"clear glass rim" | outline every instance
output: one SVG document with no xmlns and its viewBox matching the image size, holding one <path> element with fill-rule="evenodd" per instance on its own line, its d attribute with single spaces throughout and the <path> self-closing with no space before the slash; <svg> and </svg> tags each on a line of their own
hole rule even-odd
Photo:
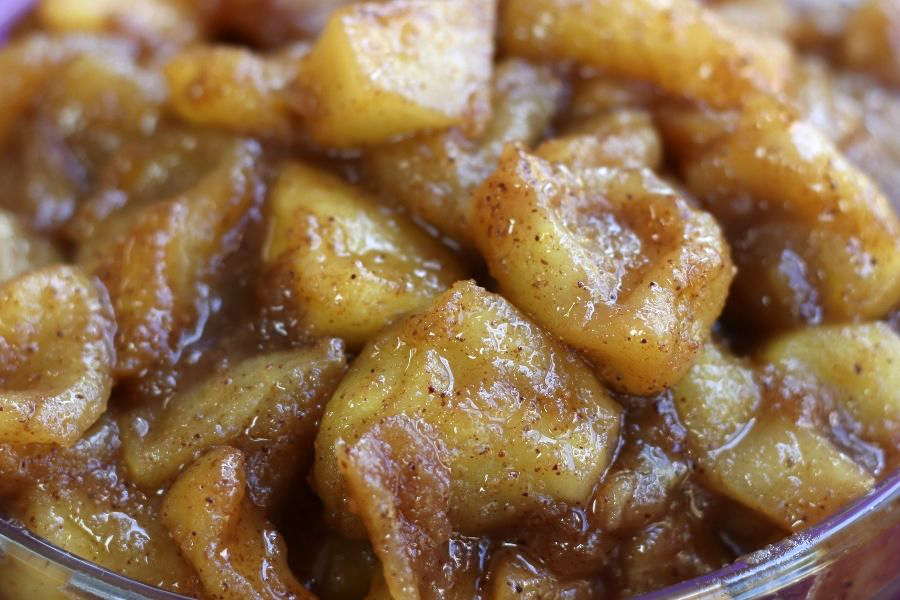
<svg viewBox="0 0 900 600">
<path fill-rule="evenodd" d="M 11 544 L 31 555 L 35 555 L 53 564 L 71 571 L 69 585 L 93 592 L 100 597 L 134 600 L 185 600 L 185 596 L 171 592 L 131 579 L 71 553 L 51 543 L 30 531 L 18 520 L 0 517 L 0 557 L 9 553 L 9 545 Z"/>
<path fill-rule="evenodd" d="M 731 598 L 750 598 L 780 589 L 802 580 L 810 571 L 799 567 L 815 565 L 851 548 L 845 543 L 830 545 L 852 528 L 892 507 L 900 506 L 900 468 L 877 484 L 873 491 L 851 503 L 816 525 L 743 557 L 713 572 L 662 589 L 638 596 L 634 600 L 657 600 L 699 597 L 706 593 L 725 592 Z M 873 528 L 863 531 L 863 535 L 852 540 L 852 547 L 858 547 L 884 532 Z M 900 521 L 898 517 L 895 523 L 885 524 L 889 527 L 896 526 Z M 895 578 L 900 579 L 900 568 Z"/>
<path fill-rule="evenodd" d="M 829 557 L 830 553 L 847 551 L 846 544 L 828 545 L 852 527 L 859 524 L 896 504 L 900 507 L 900 468 L 879 483 L 873 491 L 855 501 L 815 526 L 786 538 L 761 550 L 741 558 L 718 570 L 659 590 L 638 596 L 636 600 L 659 600 L 681 598 L 697 598 L 723 592 L 734 598 L 755 596 L 782 588 L 803 579 L 808 573 L 808 569 L 797 568 L 815 564 Z M 186 600 L 185 596 L 159 589 L 136 581 L 69 553 L 27 530 L 21 523 L 13 519 L 0 518 L 0 534 L 3 544 L 14 544 L 33 554 L 73 572 L 72 578 L 78 578 L 82 587 L 104 592 L 102 597 L 113 598 L 160 600 Z M 869 537 L 863 536 L 854 539 L 854 546 L 859 546 L 883 532 L 874 529 L 867 530 Z"/>
</svg>

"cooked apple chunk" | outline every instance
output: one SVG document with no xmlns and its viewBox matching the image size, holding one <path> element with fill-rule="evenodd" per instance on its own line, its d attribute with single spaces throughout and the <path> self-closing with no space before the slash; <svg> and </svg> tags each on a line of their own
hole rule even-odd
<svg viewBox="0 0 900 600">
<path fill-rule="evenodd" d="M 507 550 L 492 559 L 488 579 L 489 583 L 487 593 L 484 597 L 490 600 L 536 600 L 545 599 L 588 600 L 596 596 L 590 582 L 578 580 L 570 582 L 561 581 L 552 572 L 534 563 L 518 552 Z"/>
<path fill-rule="evenodd" d="M 840 44 L 840 55 L 843 63 L 852 69 L 868 71 L 882 79 L 886 84 L 894 86 L 900 84 L 900 53 L 896 41 L 897 31 L 900 26 L 900 5 L 894 0 L 863 0 L 855 9 L 849 19 Z"/>
<path fill-rule="evenodd" d="M 0 284 L 20 274 L 61 261 L 62 257 L 49 241 L 36 235 L 29 231 L 20 223 L 16 216 L 6 211 L 0 210 Z"/>
<path fill-rule="evenodd" d="M 6 282 L 0 289 L 0 442 L 72 445 L 105 411 L 112 386 L 112 372 L 115 356 L 112 343 L 115 326 L 107 294 L 79 268 L 60 265 L 32 272 Z"/>
<path fill-rule="evenodd" d="M 672 390 L 680 418 L 689 434 L 688 442 L 695 452 L 700 454 L 714 451 L 723 446 L 748 423 L 761 404 L 761 396 L 752 367 L 711 341 L 706 346 L 689 372 Z"/>
<path fill-rule="evenodd" d="M 175 126 L 166 126 L 159 129 L 151 137 L 130 139 L 119 147 L 114 154 L 96 167 L 94 192 L 80 202 L 77 210 L 64 229 L 67 238 L 77 246 L 79 259 L 85 260 L 98 254 L 109 240 L 133 225 L 139 211 L 155 203 L 171 199 L 187 192 L 224 163 L 238 142 L 235 136 L 226 133 Z"/>
<path fill-rule="evenodd" d="M 502 46 L 510 53 L 538 59 L 550 58 L 571 60 L 607 71 L 612 75 L 651 82 L 668 92 L 704 102 L 717 107 L 739 106 L 748 96 L 779 90 L 789 73 L 790 55 L 787 46 L 771 40 L 758 39 L 722 20 L 696 0 L 634 0 L 624 3 L 619 0 L 507 0 L 501 4 L 500 18 Z"/>
<path fill-rule="evenodd" d="M 39 231 L 54 231 L 66 223 L 90 188 L 94 167 L 116 151 L 125 140 L 152 135 L 159 120 L 164 92 L 160 74 L 141 66 L 123 49 L 128 46 L 91 38 L 46 39 L 38 36 L 26 38 L 0 53 L 0 88 L 12 84 L 12 90 L 0 89 L 0 108 L 4 112 L 0 119 L 0 137 L 8 135 L 0 160 L 0 206 L 25 218 L 28 225 Z"/>
<path fill-rule="evenodd" d="M 684 176 L 687 186 L 722 224 L 731 245 L 738 271 L 730 303 L 739 315 L 765 330 L 828 322 L 880 318 L 900 301 L 900 221 L 877 186 L 853 165 L 812 124 L 796 118 L 785 109 L 769 103 L 759 103 L 745 111 L 733 132 L 697 157 L 685 157 Z"/>
<path fill-rule="evenodd" d="M 196 594 L 199 587 L 192 569 L 186 562 L 164 526 L 159 523 L 157 512 L 147 497 L 113 472 L 99 472 L 80 478 L 78 487 L 64 480 L 45 482 L 33 488 L 21 501 L 22 506 L 16 513 L 16 517 L 27 523 L 32 532 L 66 551 L 119 573 L 150 585 L 181 593 Z"/>
<path fill-rule="evenodd" d="M 154 133 L 161 116 L 165 92 L 164 81 L 161 75 L 154 70 L 140 65 L 137 60 L 119 54 L 103 55 L 98 47 L 91 51 L 82 51 L 65 63 L 45 86 L 38 111 L 71 149 L 83 169 L 88 169 L 115 151 L 125 140 L 148 136 Z"/>
<path fill-rule="evenodd" d="M 256 504 L 267 507 L 284 493 L 294 474 L 304 471 L 311 463 L 313 441 L 325 402 L 330 397 L 345 369 L 345 360 L 341 341 L 332 339 L 308 348 L 266 354 L 244 360 L 175 394 L 168 402 L 126 412 L 120 418 L 123 445 L 122 456 L 131 479 L 148 490 L 155 489 L 173 478 L 181 468 L 214 446 L 229 444 L 241 449 L 253 471 L 249 479 L 250 493 Z"/>
<path fill-rule="evenodd" d="M 57 74 L 60 67 L 64 66 L 75 57 L 86 54 L 101 55 L 120 58 L 133 56 L 133 49 L 129 43 L 118 40 L 74 36 L 58 37 L 36 34 L 15 41 L 0 50 L 0 143 L 6 143 L 9 135 L 16 124 L 23 118 L 38 92 Z"/>
<path fill-rule="evenodd" d="M 358 349 L 381 328 L 396 316 L 425 304 L 465 275 L 456 258 L 403 214 L 382 205 L 359 189 L 324 171 L 296 161 L 284 165 L 269 199 L 269 234 L 264 250 L 264 262 L 270 268 L 264 280 L 266 301 L 270 309 L 301 335 L 341 337 L 351 349 Z"/>
<path fill-rule="evenodd" d="M 184 44 L 197 38 L 202 33 L 197 18 L 200 12 L 196 7 L 204 3 L 186 2 L 182 0 L 130 0 L 126 3 L 115 0 L 41 0 L 38 4 L 36 15 L 40 23 L 48 30 L 56 32 L 123 33 L 138 37 L 146 43 L 156 46 L 168 43 Z"/>
<path fill-rule="evenodd" d="M 509 147 L 494 174 L 475 192 L 475 232 L 483 255 L 506 297 L 566 343 L 584 352 L 611 386 L 630 393 L 649 394 L 676 383 L 692 363 L 722 308 L 733 271 L 727 246 L 713 217 L 691 207 L 684 198 L 650 171 L 603 168 L 575 170 L 553 165 L 516 147 Z"/>
<path fill-rule="evenodd" d="M 305 63 L 300 83 L 312 96 L 306 115 L 312 135 L 320 143 L 327 146 L 352 147 L 382 143 L 402 135 L 459 125 L 470 132 L 478 132 L 488 115 L 489 85 L 492 65 L 495 0 L 457 0 L 453 2 L 425 0 L 390 0 L 385 2 L 361 2 L 337 9 L 331 16 Z"/>
<path fill-rule="evenodd" d="M 458 128 L 421 135 L 385 146 L 373 148 L 365 156 L 366 172 L 380 190 L 402 202 L 412 211 L 455 240 L 468 244 L 472 244 L 470 220 L 471 192 L 495 169 L 505 143 L 518 141 L 529 146 L 536 142 L 548 127 L 562 99 L 564 89 L 561 79 L 548 67 L 539 67 L 519 59 L 506 59 L 498 64 L 494 72 L 492 88 L 492 114 L 483 133 L 476 138 L 471 138 Z"/>
<path fill-rule="evenodd" d="M 0 467 L 2 486 L 15 488 L 14 500 L 5 504 L 5 515 L 26 523 L 30 530 L 63 550 L 144 583 L 192 596 L 199 591 L 198 579 L 158 519 L 159 498 L 142 494 L 126 478 L 118 465 L 119 441 L 116 422 L 106 413 L 75 444 L 68 448 L 36 444 L 2 444 Z M 17 560 L 4 560 L 0 565 L 0 588 L 18 597 L 45 600 L 61 600 L 64 596 L 57 588 L 67 577 L 60 578 L 53 585 L 34 577 L 34 571 L 23 569 Z"/>
<path fill-rule="evenodd" d="M 240 451 L 226 446 L 212 449 L 182 473 L 165 495 L 161 510 L 161 519 L 186 558 L 196 570 L 207 596 L 223 600 L 244 600 L 248 598 L 294 598 L 298 600 L 315 600 L 315 596 L 298 582 L 288 567 L 284 540 L 247 497 L 244 457 Z"/>
<path fill-rule="evenodd" d="M 446 546 L 453 532 L 448 515 L 450 500 L 450 470 L 441 460 L 446 451 L 433 441 L 434 433 L 426 423 L 401 415 L 386 418 L 369 430 L 351 447 L 341 440 L 336 445 L 339 466 L 353 510 L 359 515 L 382 565 L 382 574 L 392 597 L 413 599 L 425 597 L 422 588 L 428 585 L 449 557 Z"/>
<path fill-rule="evenodd" d="M 620 410 L 579 357 L 554 340 L 502 298 L 468 282 L 459 282 L 428 305 L 389 327 L 367 344 L 327 405 L 316 442 L 315 485 L 326 506 L 326 515 L 348 535 L 359 538 L 365 531 L 351 510 L 347 486 L 341 472 L 341 447 L 356 448 L 369 432 L 402 415 L 414 420 L 450 473 L 448 515 L 453 531 L 473 536 L 510 523 L 527 514 L 538 514 L 552 501 L 576 505 L 587 501 L 611 459 L 618 440 Z"/>
<path fill-rule="evenodd" d="M 619 109 L 587 119 L 568 128 L 562 135 L 542 142 L 535 151 L 536 155 L 550 162 L 562 163 L 573 169 L 581 169 L 606 166 L 611 167 L 657 169 L 662 163 L 662 143 L 649 112 L 635 109 Z"/>
<path fill-rule="evenodd" d="M 288 107 L 286 91 L 297 75 L 297 61 L 280 60 L 276 57 L 262 56 L 247 49 L 225 46 L 202 46 L 184 50 L 171 59 L 164 71 L 170 90 L 169 107 L 185 121 L 202 126 L 219 127 L 233 132 L 273 137 L 289 138 L 296 126 L 293 113 Z"/>
<path fill-rule="evenodd" d="M 839 450 L 823 435 L 815 429 L 775 414 L 761 414 L 742 437 L 732 446 L 724 448 L 716 454 L 704 478 L 713 489 L 742 503 L 768 517 L 787 531 L 795 531 L 812 525 L 831 514 L 847 503 L 870 491 L 874 485 L 874 478 L 865 469 Z"/>
<path fill-rule="evenodd" d="M 159 523 L 157 514 L 144 495 L 130 487 L 124 479 L 112 485 L 99 474 L 93 474 L 88 481 L 76 487 L 61 481 L 35 486 L 22 501 L 23 506 L 16 514 L 33 532 L 49 542 L 84 559 L 146 584 L 185 594 L 196 594 L 199 587 L 192 569 L 184 559 L 165 528 Z"/>
<path fill-rule="evenodd" d="M 760 357 L 763 361 L 775 364 L 792 376 L 821 387 L 862 427 L 862 436 L 886 448 L 900 449 L 900 336 L 884 322 L 855 325 L 829 326 L 801 329 L 784 335 L 768 343 L 761 351 Z"/>
<path fill-rule="evenodd" d="M 719 348 L 710 345 L 705 354 L 672 391 L 678 413 L 686 427 L 688 448 L 699 467 L 697 472 L 701 480 L 714 490 L 763 515 L 786 531 L 795 531 L 809 526 L 824 518 L 848 502 L 868 492 L 874 484 L 873 476 L 829 440 L 824 431 L 797 414 L 802 401 L 776 377 L 769 376 L 767 385 L 758 384 L 753 369 Z"/>
<path fill-rule="evenodd" d="M 220 162 L 191 187 L 173 197 L 146 206 L 139 202 L 113 210 L 104 224 L 113 235 L 88 241 L 79 255 L 79 261 L 107 285 L 119 328 L 116 334 L 117 376 L 124 377 L 137 375 L 153 365 L 171 364 L 198 323 L 210 296 L 210 286 L 222 260 L 239 246 L 242 230 L 261 199 L 258 171 L 261 149 L 255 141 L 232 140 L 220 152 Z"/>
</svg>

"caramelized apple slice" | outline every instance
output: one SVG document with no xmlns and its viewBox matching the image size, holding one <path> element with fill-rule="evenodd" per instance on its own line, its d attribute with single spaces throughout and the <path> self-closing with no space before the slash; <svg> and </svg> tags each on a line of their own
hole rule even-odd
<svg viewBox="0 0 900 600">
<path fill-rule="evenodd" d="M 306 61 L 300 83 L 313 96 L 306 114 L 313 137 L 324 146 L 353 147 L 386 142 L 399 136 L 457 125 L 474 132 L 479 131 L 488 115 L 488 86 L 492 67 L 495 0 L 458 0 L 451 2 L 435 2 L 428 0 L 391 0 L 384 2 L 361 2 L 337 9 L 331 16 Z"/>
<path fill-rule="evenodd" d="M 112 343 L 115 325 L 106 291 L 78 268 L 60 265 L 32 272 L 6 282 L 0 289 L 0 424 L 0 441 L 20 443 L 47 443 L 70 446 L 104 413 L 112 385 L 112 369 L 116 358 Z"/>
<path fill-rule="evenodd" d="M 788 47 L 778 41 L 757 38 L 732 26 L 695 0 L 632 0 L 626 3 L 616 0 L 508 0 L 501 4 L 500 16 L 502 45 L 508 52 L 539 59 L 550 58 L 572 60 L 607 71 L 614 75 L 652 82 L 668 92 L 704 102 L 717 107 L 740 106 L 747 97 L 779 90 L 789 74 L 790 56 Z"/>
<path fill-rule="evenodd" d="M 248 598 L 296 598 L 300 600 L 315 600 L 315 596 L 298 582 L 288 567 L 284 540 L 246 496 L 244 461 L 241 452 L 229 447 L 218 447 L 205 454 L 178 477 L 163 499 L 161 521 L 167 527 L 186 558 L 195 567 L 207 595 L 224 600 L 244 600 Z"/>
<path fill-rule="evenodd" d="M 301 336 L 338 336 L 345 340 L 351 350 L 357 350 L 383 327 L 397 316 L 426 304 L 456 281 L 464 277 L 464 271 L 457 258 L 401 212 L 383 205 L 360 189 L 321 169 L 293 161 L 283 166 L 269 200 L 269 233 L 264 250 L 264 262 L 270 268 L 263 281 L 265 300 L 273 315 L 280 318 Z"/>
<path fill-rule="evenodd" d="M 569 505 L 584 505 L 611 460 L 618 438 L 620 410 L 581 359 L 549 336 L 501 297 L 487 292 L 470 282 L 460 282 L 424 307 L 384 330 L 367 344 L 328 403 L 316 442 L 315 486 L 326 506 L 328 518 L 350 536 L 364 536 L 362 524 L 350 509 L 349 493 L 341 472 L 342 444 L 352 449 L 376 425 L 400 414 L 423 423 L 419 428 L 450 473 L 448 515 L 454 532 L 474 536 L 514 522 L 528 514 L 540 514 L 553 501 Z"/>
<path fill-rule="evenodd" d="M 596 365 L 608 384 L 629 393 L 649 394 L 676 383 L 693 362 L 721 309 L 733 274 L 728 248 L 713 217 L 694 208 L 676 191 L 649 171 L 605 168 L 574 170 L 553 164 L 509 146 L 496 172 L 475 193 L 475 230 L 481 250 L 506 297 L 565 342 L 585 353 Z"/>
</svg>

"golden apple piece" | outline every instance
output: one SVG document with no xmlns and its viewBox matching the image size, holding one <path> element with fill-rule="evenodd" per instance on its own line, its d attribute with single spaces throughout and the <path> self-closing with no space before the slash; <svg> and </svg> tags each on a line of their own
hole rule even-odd
<svg viewBox="0 0 900 600">
<path fill-rule="evenodd" d="M 427 423 L 397 414 L 377 423 L 351 446 L 339 439 L 335 449 L 352 509 L 362 519 L 375 553 L 381 561 L 383 577 L 392 597 L 416 600 L 427 596 L 428 585 L 450 559 L 447 544 L 453 534 L 449 516 L 450 496 L 450 472 L 445 462 L 446 450 L 437 445 Z"/>
<path fill-rule="evenodd" d="M 686 428 L 688 449 L 698 465 L 696 473 L 705 485 L 755 511 L 786 531 L 795 531 L 813 525 L 847 503 L 869 491 L 875 485 L 873 476 L 827 439 L 827 432 L 794 413 L 800 400 L 790 392 L 796 385 L 784 387 L 784 383 L 760 385 L 772 375 L 755 374 L 753 369 L 721 348 L 709 344 L 703 356 L 672 392 L 676 409 Z"/>
<path fill-rule="evenodd" d="M 0 420 L 0 442 L 43 443 L 70 446 L 105 412 L 113 382 L 112 371 L 116 360 L 112 343 L 115 326 L 109 301 L 105 291 L 79 268 L 60 265 L 37 270 L 8 281 L 0 287 Z"/>
<path fill-rule="evenodd" d="M 589 118 L 566 129 L 562 135 L 544 141 L 535 149 L 534 154 L 550 162 L 561 163 L 575 170 L 607 166 L 636 169 L 641 168 L 657 169 L 661 166 L 663 155 L 662 142 L 649 112 L 637 109 L 621 109 Z"/>
<path fill-rule="evenodd" d="M 151 366 L 171 364 L 201 320 L 218 267 L 225 258 L 239 246 L 242 231 L 262 199 L 259 171 L 261 148 L 255 141 L 233 140 L 223 148 L 220 163 L 191 187 L 173 197 L 145 206 L 130 207 L 114 217 L 118 222 L 111 224 L 113 234 L 87 246 L 79 255 L 79 261 L 106 285 L 114 308 L 118 327 L 116 335 L 117 362 L 116 372 L 119 377 L 136 376 Z"/>
<path fill-rule="evenodd" d="M 200 590 L 195 574 L 162 524 L 150 499 L 128 485 L 124 477 L 112 484 L 108 473 L 102 472 L 81 480 L 78 486 L 73 486 L 64 480 L 47 482 L 32 488 L 20 502 L 21 508 L 16 511 L 16 517 L 26 523 L 31 531 L 53 544 L 75 555 L 141 582 L 184 594 L 195 594 Z"/>
<path fill-rule="evenodd" d="M 731 301 L 737 314 L 764 330 L 785 329 L 798 325 L 880 318 L 900 302 L 900 220 L 876 185 L 846 159 L 818 129 L 778 106 L 760 102 L 744 112 L 734 131 L 705 151 L 685 161 L 684 178 L 687 186 L 722 224 L 731 245 L 738 270 Z"/>
<path fill-rule="evenodd" d="M 551 67 L 534 65 L 521 59 L 503 59 L 495 68 L 492 85 L 492 112 L 485 129 L 477 138 L 471 138 L 458 128 L 418 135 L 392 144 L 373 148 L 366 153 L 364 159 L 366 173 L 380 191 L 404 203 L 409 209 L 448 236 L 467 245 L 473 245 L 471 223 L 472 191 L 495 169 L 505 143 L 517 141 L 529 146 L 537 142 L 547 129 L 563 98 L 564 90 L 563 82 Z"/>
<path fill-rule="evenodd" d="M 299 68 L 298 61 L 280 60 L 276 57 L 260 55 L 247 49 L 228 46 L 202 46 L 186 49 L 173 57 L 163 69 L 170 89 L 169 105 L 174 113 L 187 122 L 201 126 L 216 127 L 239 133 L 281 138 L 290 138 L 297 127 L 296 119 L 288 104 L 287 90 L 296 77 Z"/>
<path fill-rule="evenodd" d="M 268 234 L 263 257 L 268 270 L 263 280 L 263 296 L 274 318 L 280 318 L 294 331 L 303 336 L 336 336 L 342 338 L 351 350 L 357 350 L 391 320 L 408 311 L 426 304 L 456 281 L 465 277 L 465 271 L 455 256 L 402 213 L 384 205 L 358 188 L 323 170 L 298 162 L 283 165 L 270 196 L 268 206 Z"/>
<path fill-rule="evenodd" d="M 868 324 L 827 326 L 800 329 L 771 340 L 759 353 L 759 359 L 778 366 L 789 375 L 823 388 L 856 421 L 862 425 L 863 437 L 889 449 L 900 450 L 900 336 L 886 323 L 877 322 Z"/>
<path fill-rule="evenodd" d="M 343 445 L 352 449 L 376 425 L 401 414 L 416 421 L 450 472 L 449 519 L 454 532 L 474 536 L 515 522 L 527 514 L 539 514 L 552 502 L 583 506 L 602 476 L 617 445 L 621 411 L 580 358 L 553 339 L 502 298 L 467 281 L 458 283 L 429 304 L 387 328 L 366 345 L 329 401 L 316 442 L 315 487 L 325 504 L 327 517 L 350 537 L 362 537 L 365 529 L 352 510 L 341 466 Z"/>
<path fill-rule="evenodd" d="M 748 424 L 761 404 L 761 395 L 752 367 L 728 352 L 717 344 L 709 342 L 687 375 L 671 390 L 678 414 L 688 433 L 688 443 L 697 454 L 702 456 L 723 446 Z"/>
<path fill-rule="evenodd" d="M 780 90 L 790 73 L 790 51 L 786 45 L 773 39 L 757 37 L 730 25 L 696 0 L 632 0 L 628 2 L 617 0 L 504 0 L 499 15 L 502 47 L 509 53 L 539 59 L 573 60 L 581 64 L 601 69 L 615 76 L 650 82 L 670 93 L 701 101 L 717 107 L 740 106 L 747 98 L 757 94 L 769 94 Z"/>
<path fill-rule="evenodd" d="M 161 510 L 161 520 L 184 555 L 197 572 L 207 595 L 222 600 L 244 600 L 248 598 L 295 598 L 299 600 L 315 600 L 315 596 L 299 583 L 288 567 L 284 540 L 247 497 L 245 466 L 242 452 L 224 445 L 210 450 L 181 474 L 165 495 Z"/>
<path fill-rule="evenodd" d="M 4 210 L 0 210 L 0 284 L 20 274 L 53 264 L 62 261 L 62 256 L 49 241 L 29 231 L 19 220 L 16 216 Z"/>
<path fill-rule="evenodd" d="M 747 431 L 732 444 L 715 453 L 703 468 L 708 469 L 702 478 L 714 490 L 735 500 L 764 515 L 787 531 L 794 531 L 808 527 L 830 515 L 846 504 L 870 491 L 875 483 L 874 477 L 837 448 L 821 433 L 810 426 L 800 425 L 780 414 L 758 414 Z"/>
<path fill-rule="evenodd" d="M 492 70 L 495 0 L 456 0 L 451 2 L 424 0 L 389 0 L 385 2 L 358 2 L 334 10 L 304 65 L 300 85 L 312 96 L 305 113 L 313 138 L 324 146 L 355 147 L 387 142 L 397 137 L 427 130 L 459 126 L 470 132 L 479 132 L 489 113 L 489 83 Z"/>
<path fill-rule="evenodd" d="M 141 494 L 124 476 L 118 465 L 119 435 L 115 420 L 105 413 L 75 444 L 67 448 L 42 444 L 0 444 L 0 489 L 10 485 L 10 490 L 3 489 L 5 515 L 26 524 L 31 531 L 65 551 L 147 584 L 191 596 L 199 592 L 199 581 L 158 519 L 159 498 Z M 4 560 L 0 562 L 0 589 L 14 597 L 41 600 L 71 600 L 71 588 L 67 584 L 71 572 L 36 555 L 7 548 Z"/>
<path fill-rule="evenodd" d="M 43 34 L 32 34 L 20 38 L 0 50 L 0 143 L 5 149 L 0 166 L 0 206 L 27 218 L 29 225 L 40 231 L 56 229 L 71 216 L 79 196 L 86 191 L 85 170 L 90 162 L 117 145 L 123 135 L 140 135 L 152 132 L 158 120 L 165 91 L 157 74 L 137 64 L 135 45 L 120 38 L 102 38 L 75 35 L 54 37 Z"/>
<path fill-rule="evenodd" d="M 561 581 L 549 571 L 533 563 L 520 553 L 508 550 L 500 552 L 491 562 L 488 578 L 488 590 L 485 596 L 488 600 L 537 600 L 553 598 L 571 600 L 588 600 L 595 597 L 591 584 L 587 581 L 577 580 L 571 582 Z"/>
<path fill-rule="evenodd" d="M 557 337 L 587 355 L 608 384 L 628 393 L 649 394 L 675 384 L 694 361 L 722 308 L 734 272 L 722 233 L 711 216 L 695 208 L 676 190 L 645 169 L 600 168 L 577 170 L 551 163 L 511 146 L 507 149 L 497 170 L 475 191 L 475 232 L 482 252 L 504 295 Z"/>
<path fill-rule="evenodd" d="M 286 494 L 295 474 L 301 473 L 311 465 L 313 442 L 325 403 L 345 371 L 346 363 L 341 342 L 335 339 L 321 341 L 312 347 L 265 354 L 245 359 L 178 392 L 165 404 L 137 408 L 122 414 L 120 418 L 122 433 L 122 457 L 131 479 L 147 490 L 156 489 L 174 478 L 183 467 L 214 446 L 229 444 L 242 450 L 252 471 L 248 476 L 251 497 L 256 504 L 267 508 Z"/>
</svg>

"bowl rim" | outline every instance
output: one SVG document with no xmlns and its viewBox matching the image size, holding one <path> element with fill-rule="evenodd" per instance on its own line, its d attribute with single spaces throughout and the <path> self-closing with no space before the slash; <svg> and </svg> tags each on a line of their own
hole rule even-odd
<svg viewBox="0 0 900 600">
<path fill-rule="evenodd" d="M 756 598 L 803 580 L 811 569 L 798 570 L 800 566 L 813 567 L 831 559 L 836 555 L 860 546 L 882 534 L 885 530 L 874 528 L 863 530 L 864 535 L 833 546 L 829 545 L 856 526 L 888 509 L 897 511 L 896 519 L 886 527 L 896 529 L 900 521 L 900 467 L 877 483 L 873 490 L 843 507 L 819 523 L 742 557 L 717 570 L 661 589 L 637 596 L 633 600 L 658 600 L 693 597 L 703 593 L 726 592 L 732 597 Z M 900 559 L 894 581 L 900 581 Z"/>
<path fill-rule="evenodd" d="M 64 568 L 69 571 L 66 585 L 82 591 L 92 592 L 100 598 L 132 600 L 186 600 L 185 596 L 134 580 L 124 575 L 117 573 L 59 547 L 27 529 L 20 520 L 0 516 L 0 559 L 9 560 L 10 546 L 19 551 L 15 556 L 20 557 L 24 554 L 43 559 L 50 563 Z"/>
<path fill-rule="evenodd" d="M 877 484 L 870 493 L 857 499 L 819 523 L 745 556 L 715 571 L 657 590 L 634 597 L 634 600 L 659 600 L 683 598 L 698 598 L 718 593 L 725 593 L 732 597 L 753 598 L 802 581 L 811 570 L 796 568 L 815 566 L 839 553 L 866 543 L 885 531 L 877 528 L 863 529 L 865 535 L 832 547 L 827 545 L 855 526 L 887 509 L 900 507 L 900 468 Z M 101 592 L 103 598 L 133 600 L 189 600 L 185 596 L 148 585 L 112 571 L 60 548 L 31 532 L 19 520 L 0 517 L 0 556 L 8 552 L 7 545 L 12 544 L 32 554 L 71 571 L 69 585 L 83 591 Z M 900 525 L 900 510 L 897 510 L 897 519 L 891 526 Z M 900 581 L 900 568 L 895 578 Z"/>
</svg>

